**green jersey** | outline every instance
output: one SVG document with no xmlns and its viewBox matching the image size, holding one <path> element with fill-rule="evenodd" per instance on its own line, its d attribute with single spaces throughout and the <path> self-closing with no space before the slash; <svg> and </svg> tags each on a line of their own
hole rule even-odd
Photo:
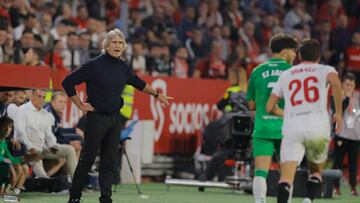
<svg viewBox="0 0 360 203">
<path fill-rule="evenodd" d="M 7 158 L 11 160 L 12 164 L 17 164 L 22 163 L 22 158 L 20 157 L 13 157 L 9 151 L 8 148 L 7 143 L 5 139 L 1 139 L 3 140 L 0 140 L 0 162 L 4 162 L 4 159 Z"/>
<path fill-rule="evenodd" d="M 283 59 L 276 58 L 272 58 L 265 63 L 261 64 L 255 68 L 252 72 L 250 77 L 249 84 L 247 92 L 247 101 L 255 101 L 256 109 L 255 122 L 253 136 L 259 138 L 278 139 L 282 138 L 281 130 L 283 121 L 281 117 L 275 116 L 266 112 L 266 105 L 271 93 L 273 87 L 276 83 L 278 79 L 282 72 L 290 68 L 292 66 Z M 283 102 L 278 105 L 283 109 Z"/>
</svg>

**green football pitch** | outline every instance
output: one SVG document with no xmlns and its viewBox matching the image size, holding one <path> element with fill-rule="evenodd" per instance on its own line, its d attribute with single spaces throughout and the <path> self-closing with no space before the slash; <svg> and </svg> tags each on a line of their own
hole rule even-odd
<svg viewBox="0 0 360 203">
<path fill-rule="evenodd" d="M 113 193 L 113 202 L 116 203 L 253 203 L 252 195 L 236 193 L 230 190 L 220 189 L 206 189 L 205 192 L 198 192 L 196 187 L 171 186 L 168 191 L 165 184 L 150 183 L 140 185 L 142 192 L 150 198 L 146 199 L 141 199 L 136 191 L 135 185 L 129 184 L 121 185 L 117 188 L 117 192 Z M 35 193 L 23 193 L 21 196 L 21 203 L 66 203 L 68 196 L 63 194 Z M 360 203 L 360 197 L 352 197 L 348 187 L 343 187 L 342 190 L 343 196 L 338 196 L 332 199 L 318 199 L 314 202 L 319 203 Z M 83 194 L 83 203 L 98 203 L 99 191 L 94 192 L 87 192 Z M 302 203 L 302 198 L 294 198 L 292 202 L 295 203 Z M 270 197 L 267 202 L 270 203 L 275 203 L 277 199 Z"/>
</svg>

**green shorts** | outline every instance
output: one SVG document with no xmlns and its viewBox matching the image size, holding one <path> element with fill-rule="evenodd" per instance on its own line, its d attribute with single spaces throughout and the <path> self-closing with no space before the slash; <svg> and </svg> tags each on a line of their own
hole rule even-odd
<svg viewBox="0 0 360 203">
<path fill-rule="evenodd" d="M 254 157 L 261 156 L 273 156 L 274 152 L 274 150 L 279 157 L 281 141 L 281 139 L 275 139 L 257 138 L 253 138 L 253 143 L 252 141 L 253 149 L 253 155 Z"/>
</svg>

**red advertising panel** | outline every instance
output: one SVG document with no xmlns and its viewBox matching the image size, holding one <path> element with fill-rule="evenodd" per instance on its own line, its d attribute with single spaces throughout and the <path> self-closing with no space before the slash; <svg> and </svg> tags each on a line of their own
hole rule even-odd
<svg viewBox="0 0 360 203">
<path fill-rule="evenodd" d="M 196 147 L 200 130 L 212 120 L 220 116 L 220 112 L 217 110 L 216 105 L 226 89 L 229 85 L 228 81 L 220 80 L 202 80 L 192 79 L 160 78 L 145 77 L 144 79 L 154 88 L 174 98 L 170 103 L 169 107 L 163 108 L 158 101 L 151 96 L 138 91 L 135 93 L 134 112 L 141 119 L 151 119 L 155 121 L 156 134 L 155 135 L 155 153 L 164 154 L 186 154 L 193 153 Z"/>
<path fill-rule="evenodd" d="M 49 83 L 51 74 L 49 68 L 44 66 L 26 66 L 15 64 L 0 64 L 0 86 L 5 87 L 12 87 L 35 88 L 49 88 Z"/>
</svg>

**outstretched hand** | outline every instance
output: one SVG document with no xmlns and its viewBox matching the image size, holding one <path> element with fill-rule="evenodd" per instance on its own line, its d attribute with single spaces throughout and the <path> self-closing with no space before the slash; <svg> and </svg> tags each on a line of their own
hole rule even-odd
<svg viewBox="0 0 360 203">
<path fill-rule="evenodd" d="M 169 101 L 167 100 L 173 100 L 174 98 L 170 96 L 164 95 L 160 93 L 159 92 L 158 99 L 161 103 L 163 106 L 167 106 L 169 105 Z"/>
</svg>

